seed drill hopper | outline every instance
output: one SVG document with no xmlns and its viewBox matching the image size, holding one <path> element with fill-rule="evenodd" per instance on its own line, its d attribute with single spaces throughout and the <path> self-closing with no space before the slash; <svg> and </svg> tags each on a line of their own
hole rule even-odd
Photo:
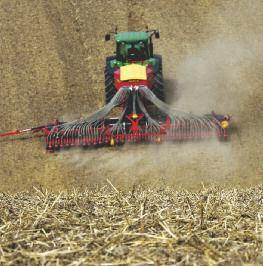
<svg viewBox="0 0 263 266">
<path fill-rule="evenodd" d="M 177 110 L 171 109 L 166 102 L 166 94 L 163 80 L 162 67 L 162 57 L 154 53 L 153 48 L 153 38 L 159 39 L 160 35 L 158 30 L 148 30 L 144 32 L 113 32 L 105 35 L 105 41 L 109 41 L 114 36 L 116 44 L 115 56 L 106 57 L 105 74 L 105 107 L 87 117 L 70 122 L 60 122 L 57 120 L 50 124 L 42 126 L 0 134 L 0 137 L 30 133 L 42 132 L 46 140 L 46 149 L 52 152 L 64 148 L 68 148 L 73 146 L 94 147 L 122 145 L 125 143 L 132 143 L 149 142 L 160 143 L 164 141 L 187 141 L 191 140 L 216 137 L 225 140 L 228 136 L 228 129 L 230 117 L 227 115 L 220 115 L 213 112 L 208 115 L 198 116 Z M 110 117 L 112 109 L 117 109 L 118 117 Z"/>
</svg>

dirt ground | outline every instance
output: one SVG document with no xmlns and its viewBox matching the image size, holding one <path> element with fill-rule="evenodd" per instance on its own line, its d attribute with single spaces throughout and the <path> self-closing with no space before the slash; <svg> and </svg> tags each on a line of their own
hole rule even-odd
<svg viewBox="0 0 263 266">
<path fill-rule="evenodd" d="M 118 186 L 129 187 L 136 183 L 145 183 L 155 186 L 159 183 L 196 189 L 205 184 L 215 183 L 227 186 L 250 186 L 262 182 L 263 174 L 262 124 L 263 112 L 262 104 L 263 96 L 262 84 L 263 50 L 262 46 L 263 36 L 263 2 L 259 0 L 250 1 L 239 0 L 141 1 L 124 0 L 98 1 L 64 0 L 32 1 L 18 1 L 0 0 L 0 7 L 0 132 L 49 123 L 56 117 L 68 120 L 82 116 L 103 106 L 104 98 L 104 82 L 103 71 L 105 57 L 113 52 L 114 43 L 104 43 L 104 33 L 114 29 L 117 24 L 120 31 L 133 30 L 142 30 L 147 26 L 160 29 L 161 39 L 155 41 L 156 52 L 163 55 L 165 80 L 170 93 L 169 99 L 173 107 L 199 114 L 214 111 L 230 114 L 238 130 L 228 143 L 220 143 L 216 141 L 176 144 L 126 146 L 120 149 L 116 148 L 86 151 L 76 150 L 52 155 L 45 152 L 43 139 L 0 141 L 0 191 L 14 191 L 29 190 L 34 186 L 44 186 L 51 190 L 69 189 L 73 187 L 85 188 L 109 179 Z"/>
</svg>

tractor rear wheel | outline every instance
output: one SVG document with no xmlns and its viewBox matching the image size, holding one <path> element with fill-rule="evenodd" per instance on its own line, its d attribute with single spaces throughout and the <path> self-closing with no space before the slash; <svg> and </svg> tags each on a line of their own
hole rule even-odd
<svg viewBox="0 0 263 266">
<path fill-rule="evenodd" d="M 158 55 L 154 55 L 155 60 L 156 58 L 157 64 L 157 69 L 154 73 L 153 83 L 152 90 L 153 92 L 160 100 L 165 102 L 165 98 L 164 85 L 162 69 L 162 56 Z"/>
<path fill-rule="evenodd" d="M 116 59 L 116 56 L 111 56 L 106 58 L 106 64 L 104 73 L 105 79 L 105 103 L 108 104 L 114 96 L 117 90 L 116 89 L 114 85 L 114 71 L 111 67 L 110 65 L 110 61 Z"/>
</svg>

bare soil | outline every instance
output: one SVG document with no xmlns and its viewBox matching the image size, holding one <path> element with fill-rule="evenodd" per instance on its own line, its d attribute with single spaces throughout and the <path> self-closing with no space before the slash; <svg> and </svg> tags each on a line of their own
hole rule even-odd
<svg viewBox="0 0 263 266">
<path fill-rule="evenodd" d="M 104 43 L 104 33 L 114 29 L 117 24 L 120 31 L 144 29 L 145 25 L 160 29 L 162 39 L 154 41 L 156 52 L 163 55 L 164 73 L 169 94 L 169 100 L 174 107 L 195 113 L 208 113 L 213 110 L 230 114 L 239 131 L 233 135 L 230 143 L 167 144 L 156 147 L 128 146 L 121 150 L 115 149 L 96 151 L 74 151 L 60 155 L 45 154 L 43 139 L 1 141 L 0 149 L 1 159 L 0 176 L 2 181 L 0 185 L 0 190 L 21 191 L 33 186 L 43 185 L 53 190 L 80 186 L 85 187 L 109 178 L 118 183 L 130 185 L 134 182 L 142 180 L 151 182 L 160 178 L 177 186 L 192 187 L 200 187 L 202 182 L 248 185 L 260 183 L 262 179 L 262 86 L 263 82 L 262 77 L 262 1 L 218 1 L 132 1 L 25 1 L 21 2 L 2 0 L 0 6 L 1 51 L 0 56 L 1 67 L 0 132 L 49 123 L 56 117 L 68 120 L 82 116 L 103 106 L 104 100 L 103 70 L 105 57 L 114 51 L 114 43 Z"/>
</svg>

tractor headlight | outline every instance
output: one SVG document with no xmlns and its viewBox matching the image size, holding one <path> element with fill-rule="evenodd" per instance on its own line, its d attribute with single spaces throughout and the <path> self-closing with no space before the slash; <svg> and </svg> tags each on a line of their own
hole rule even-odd
<svg viewBox="0 0 263 266">
<path fill-rule="evenodd" d="M 230 123 L 226 120 L 224 120 L 220 122 L 221 127 L 224 129 L 228 128 L 229 124 Z"/>
</svg>

